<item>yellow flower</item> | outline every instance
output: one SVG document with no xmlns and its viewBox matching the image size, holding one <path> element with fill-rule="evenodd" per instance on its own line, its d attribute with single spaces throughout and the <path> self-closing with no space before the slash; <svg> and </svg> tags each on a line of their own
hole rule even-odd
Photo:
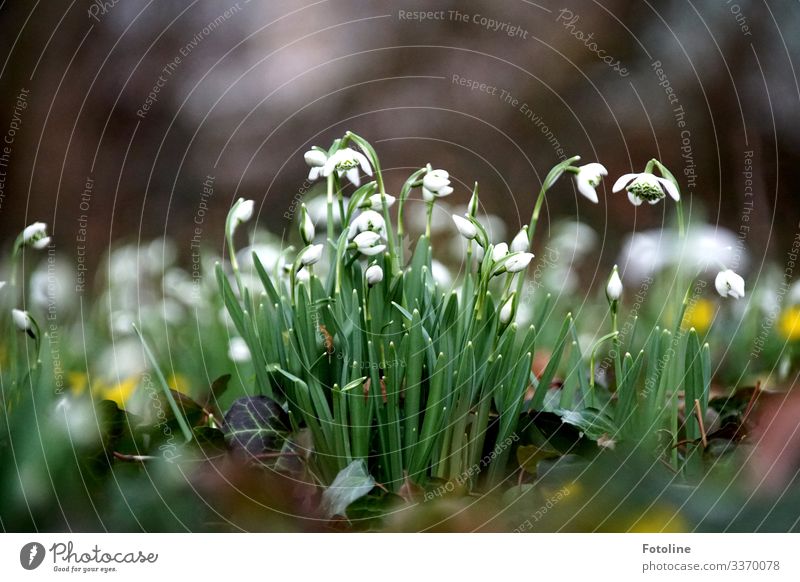
<svg viewBox="0 0 800 582">
<path fill-rule="evenodd" d="M 122 409 L 135 391 L 139 382 L 139 377 L 135 375 L 125 379 L 115 385 L 103 384 L 101 381 L 96 383 L 92 390 L 93 394 L 103 400 L 112 400 Z"/>
<path fill-rule="evenodd" d="M 84 372 L 77 372 L 73 371 L 68 373 L 67 377 L 70 391 L 74 396 L 80 396 L 86 391 L 88 384 L 88 375 Z"/>
<path fill-rule="evenodd" d="M 627 531 L 631 533 L 682 533 L 688 531 L 689 527 L 679 512 L 675 509 L 668 506 L 656 506 L 651 508 L 641 515 L 638 518 Z"/>
<path fill-rule="evenodd" d="M 715 304 L 711 301 L 707 299 L 699 299 L 687 307 L 682 324 L 682 328 L 689 329 L 693 327 L 700 333 L 706 331 L 710 326 L 714 316 Z"/>
<path fill-rule="evenodd" d="M 792 306 L 783 310 L 780 317 L 779 329 L 782 336 L 788 340 L 793 340 L 800 339 L 800 306 Z"/>
<path fill-rule="evenodd" d="M 190 393 L 190 383 L 187 378 L 180 374 L 174 373 L 167 378 L 167 385 L 172 389 L 187 395 Z"/>
</svg>

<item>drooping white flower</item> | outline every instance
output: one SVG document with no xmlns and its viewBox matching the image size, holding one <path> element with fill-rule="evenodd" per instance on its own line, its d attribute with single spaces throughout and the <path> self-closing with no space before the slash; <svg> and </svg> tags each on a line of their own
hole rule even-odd
<svg viewBox="0 0 800 582">
<path fill-rule="evenodd" d="M 499 316 L 500 322 L 504 325 L 508 324 L 511 320 L 513 314 L 514 294 L 513 292 L 504 303 L 501 308 Z"/>
<path fill-rule="evenodd" d="M 382 281 L 384 276 L 383 270 L 378 264 L 373 264 L 366 270 L 365 274 L 365 278 L 367 282 L 370 286 L 374 285 Z"/>
<path fill-rule="evenodd" d="M 524 226 L 514 238 L 511 243 L 509 248 L 511 252 L 527 252 L 529 249 L 529 237 L 528 233 L 527 226 Z"/>
<path fill-rule="evenodd" d="M 427 202 L 432 202 L 437 198 L 445 197 L 453 193 L 453 189 L 450 185 L 449 174 L 446 170 L 439 169 L 427 171 L 423 179 L 422 186 L 423 199 Z"/>
<path fill-rule="evenodd" d="M 344 148 L 337 151 L 327 159 L 322 168 L 322 175 L 328 178 L 335 170 L 339 178 L 346 176 L 349 181 L 357 187 L 360 185 L 360 179 L 359 166 L 365 174 L 372 176 L 372 169 L 368 159 L 365 155 L 351 148 Z"/>
<path fill-rule="evenodd" d="M 42 222 L 36 222 L 24 228 L 22 235 L 22 244 L 33 248 L 39 250 L 47 247 L 51 239 L 47 234 L 47 225 Z"/>
<path fill-rule="evenodd" d="M 508 255 L 509 249 L 508 245 L 505 243 L 500 243 L 493 247 L 492 254 L 492 259 L 495 263 L 507 255 Z"/>
<path fill-rule="evenodd" d="M 310 273 L 308 269 L 302 268 L 296 273 L 295 278 L 296 282 L 301 283 L 308 283 L 310 279 Z"/>
<path fill-rule="evenodd" d="M 21 331 L 27 331 L 32 329 L 32 322 L 30 317 L 27 311 L 16 309 L 12 309 L 12 318 L 17 328 Z"/>
<path fill-rule="evenodd" d="M 254 201 L 241 198 L 239 198 L 232 208 L 229 224 L 230 231 L 228 235 L 232 237 L 236 229 L 239 225 L 248 221 L 251 219 L 254 211 Z"/>
<path fill-rule="evenodd" d="M 320 149 L 313 148 L 304 154 L 304 159 L 306 163 L 310 168 L 308 179 L 310 181 L 316 181 L 321 176 L 323 168 L 328 158 L 326 153 Z"/>
<path fill-rule="evenodd" d="M 300 259 L 301 264 L 304 266 L 309 266 L 314 264 L 320 261 L 324 248 L 322 244 L 316 244 L 308 247 L 303 253 Z"/>
<path fill-rule="evenodd" d="M 383 211 L 383 201 L 384 195 L 386 200 L 386 209 L 390 208 L 394 205 L 396 198 L 388 194 L 376 193 L 366 199 L 361 205 L 362 208 L 368 208 L 374 211 Z"/>
<path fill-rule="evenodd" d="M 575 176 L 576 185 L 580 193 L 585 197 L 595 203 L 599 202 L 596 190 L 603 178 L 608 173 L 606 169 L 602 164 L 596 163 L 589 163 L 578 168 L 578 172 Z"/>
<path fill-rule="evenodd" d="M 723 297 L 732 297 L 736 299 L 745 297 L 745 284 L 743 278 L 730 269 L 726 269 L 718 273 L 715 279 L 715 286 L 718 293 Z"/>
<path fill-rule="evenodd" d="M 614 193 L 621 191 L 624 187 L 627 191 L 629 200 L 633 205 L 637 206 L 641 205 L 644 200 L 651 204 L 656 204 L 668 194 L 672 198 L 676 201 L 680 201 L 680 195 L 678 189 L 671 181 L 647 172 L 637 174 L 635 173 L 623 175 L 616 181 L 612 189 Z"/>
<path fill-rule="evenodd" d="M 526 252 L 520 252 L 518 253 L 512 253 L 507 260 L 504 265 L 507 272 L 514 273 L 521 271 L 527 268 L 534 256 L 532 253 Z"/>
<path fill-rule="evenodd" d="M 232 337 L 229 342 L 228 355 L 231 361 L 239 363 L 249 361 L 251 358 L 251 353 L 247 344 L 243 338 L 236 336 L 238 337 Z"/>
<path fill-rule="evenodd" d="M 371 231 L 383 235 L 385 231 L 385 222 L 383 216 L 375 210 L 366 210 L 360 214 L 351 222 L 348 233 L 348 239 L 353 240 L 359 233 Z"/>
<path fill-rule="evenodd" d="M 356 249 L 361 253 L 367 256 L 373 256 L 381 253 L 386 249 L 386 245 L 381 243 L 382 238 L 379 234 L 373 231 L 363 231 L 353 239 L 353 243 Z"/>
<path fill-rule="evenodd" d="M 468 219 L 454 214 L 452 218 L 459 232 L 465 239 L 470 240 L 476 238 L 478 231 L 477 227 Z"/>
<path fill-rule="evenodd" d="M 606 287 L 606 294 L 610 302 L 619 300 L 623 290 L 623 285 L 618 273 L 618 267 L 615 265 Z"/>
<path fill-rule="evenodd" d="M 305 244 L 308 245 L 312 243 L 315 235 L 315 229 L 314 224 L 307 211 L 305 204 L 303 204 L 301 208 L 301 220 L 300 231 L 301 237 Z"/>
</svg>

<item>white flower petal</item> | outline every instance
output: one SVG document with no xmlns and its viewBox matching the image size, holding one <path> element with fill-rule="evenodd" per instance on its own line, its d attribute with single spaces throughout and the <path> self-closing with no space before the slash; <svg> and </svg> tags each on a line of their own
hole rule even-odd
<svg viewBox="0 0 800 582">
<path fill-rule="evenodd" d="M 632 173 L 630 174 L 626 174 L 617 179 L 612 188 L 612 192 L 616 193 L 620 191 L 624 188 L 634 179 L 641 174 Z"/>
</svg>

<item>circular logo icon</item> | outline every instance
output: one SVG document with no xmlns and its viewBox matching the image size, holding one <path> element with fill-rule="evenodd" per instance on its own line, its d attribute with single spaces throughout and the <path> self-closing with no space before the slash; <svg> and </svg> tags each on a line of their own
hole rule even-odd
<svg viewBox="0 0 800 582">
<path fill-rule="evenodd" d="M 23 546 L 20 552 L 20 562 L 23 568 L 27 570 L 33 570 L 40 566 L 44 559 L 46 552 L 44 546 L 37 542 L 30 542 Z"/>
</svg>

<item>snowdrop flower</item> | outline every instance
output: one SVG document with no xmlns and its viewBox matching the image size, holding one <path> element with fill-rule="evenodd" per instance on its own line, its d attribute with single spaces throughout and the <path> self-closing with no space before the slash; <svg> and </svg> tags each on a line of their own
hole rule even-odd
<svg viewBox="0 0 800 582">
<path fill-rule="evenodd" d="M 34 332 L 34 323 L 27 311 L 16 309 L 12 309 L 12 319 L 18 330 L 26 332 L 31 338 L 35 339 L 36 336 Z"/>
<path fill-rule="evenodd" d="M 506 271 L 510 273 L 515 273 L 523 270 L 527 268 L 534 256 L 532 253 L 527 252 L 513 253 L 504 264 Z"/>
<path fill-rule="evenodd" d="M 431 274 L 435 282 L 442 287 L 449 287 L 452 282 L 452 276 L 448 268 L 442 263 L 436 259 L 432 259 L 431 266 Z"/>
<path fill-rule="evenodd" d="M 297 273 L 295 277 L 296 282 L 301 283 L 308 283 L 310 279 L 310 273 L 307 269 L 301 268 Z"/>
<path fill-rule="evenodd" d="M 367 282 L 370 286 L 377 284 L 383 280 L 384 274 L 382 269 L 378 264 L 373 264 L 367 269 L 365 273 L 365 277 Z"/>
<path fill-rule="evenodd" d="M 308 181 L 316 181 L 321 176 L 323 168 L 328 158 L 326 153 L 322 149 L 313 148 L 304 154 L 304 159 L 306 163 L 310 168 L 308 176 Z"/>
<path fill-rule="evenodd" d="M 612 271 L 612 273 L 608 281 L 606 289 L 606 294 L 609 301 L 612 302 L 618 301 L 621 296 L 623 289 L 623 285 L 618 273 L 618 268 L 616 264 Z"/>
<path fill-rule="evenodd" d="M 31 247 L 38 250 L 46 248 L 51 240 L 46 231 L 47 227 L 45 223 L 41 222 L 36 222 L 24 228 L 22 235 L 22 245 Z"/>
<path fill-rule="evenodd" d="M 377 233 L 373 231 L 363 231 L 353 239 L 353 245 L 359 252 L 367 256 L 373 256 L 381 253 L 385 250 L 386 245 L 381 243 L 381 236 Z"/>
<path fill-rule="evenodd" d="M 715 286 L 718 293 L 723 297 L 732 297 L 736 299 L 744 297 L 745 293 L 745 284 L 743 278 L 730 269 L 726 269 L 718 273 L 715 280 Z"/>
<path fill-rule="evenodd" d="M 363 208 L 368 208 L 374 211 L 383 211 L 383 201 L 384 195 L 386 200 L 386 209 L 390 208 L 394 205 L 396 198 L 388 194 L 376 193 L 366 199 L 360 206 Z"/>
<path fill-rule="evenodd" d="M 478 233 L 477 227 L 468 219 L 454 214 L 452 218 L 459 232 L 465 239 L 470 240 L 475 239 Z"/>
<path fill-rule="evenodd" d="M 252 218 L 254 207 L 254 201 L 241 198 L 240 197 L 236 203 L 235 203 L 230 217 L 229 228 L 229 236 L 232 237 L 236 229 L 239 225 L 248 221 Z"/>
<path fill-rule="evenodd" d="M 348 239 L 353 240 L 359 233 L 366 232 L 374 232 L 382 235 L 385 230 L 385 222 L 383 216 L 375 210 L 366 210 L 357 216 L 352 222 L 349 228 Z"/>
<path fill-rule="evenodd" d="M 328 178 L 335 170 L 339 178 L 346 176 L 349 181 L 356 187 L 360 186 L 360 181 L 359 166 L 365 174 L 372 176 L 372 169 L 366 156 L 359 152 L 350 148 L 344 148 L 339 150 L 327 159 L 322 168 L 322 175 Z"/>
<path fill-rule="evenodd" d="M 427 172 L 423 179 L 422 188 L 423 197 L 425 201 L 431 203 L 437 198 L 445 197 L 449 195 L 454 191 L 450 185 L 449 174 L 446 170 L 436 169 Z"/>
<path fill-rule="evenodd" d="M 578 168 L 578 172 L 575 176 L 576 185 L 580 193 L 585 197 L 594 203 L 598 203 L 598 198 L 596 190 L 603 178 L 608 173 L 606 169 L 602 164 L 596 163 L 589 163 Z"/>
<path fill-rule="evenodd" d="M 509 248 L 511 252 L 527 252 L 529 248 L 529 237 L 528 233 L 527 226 L 524 226 L 514 238 L 511 243 Z"/>
<path fill-rule="evenodd" d="M 627 191 L 629 200 L 635 206 L 640 206 L 644 200 L 651 204 L 656 204 L 668 194 L 676 201 L 680 201 L 680 195 L 677 188 L 671 181 L 647 172 L 636 174 L 635 173 L 622 175 L 615 183 L 612 189 L 615 193 L 621 191 L 624 187 Z"/>
<path fill-rule="evenodd" d="M 303 266 L 309 266 L 314 264 L 320 261 L 324 248 L 322 244 L 310 245 L 301 256 L 300 261 Z"/>
<path fill-rule="evenodd" d="M 312 243 L 315 235 L 315 229 L 314 224 L 307 211 L 305 204 L 301 205 L 301 220 L 300 231 L 301 237 L 305 244 L 308 245 Z"/>
<path fill-rule="evenodd" d="M 232 337 L 229 342 L 228 357 L 234 362 L 248 362 L 251 358 L 251 353 L 244 339 L 240 337 Z"/>
<path fill-rule="evenodd" d="M 511 321 L 513 313 L 514 293 L 512 293 L 505 302 L 501 308 L 499 316 L 501 324 L 506 325 Z"/>
<path fill-rule="evenodd" d="M 493 247 L 492 254 L 492 259 L 495 263 L 507 255 L 508 255 L 509 249 L 508 245 L 505 243 L 500 243 Z"/>
</svg>

